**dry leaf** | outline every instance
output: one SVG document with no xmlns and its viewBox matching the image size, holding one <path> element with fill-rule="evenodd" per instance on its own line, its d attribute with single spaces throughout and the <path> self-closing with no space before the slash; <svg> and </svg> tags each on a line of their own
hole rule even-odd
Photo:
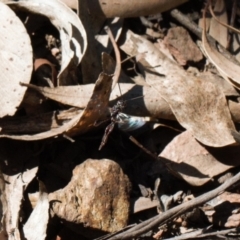
<svg viewBox="0 0 240 240">
<path fill-rule="evenodd" d="M 210 22 L 209 35 L 210 35 L 219 42 L 222 46 L 226 48 L 228 43 L 228 31 L 226 27 L 225 27 L 212 17 Z M 215 0 L 214 11 L 216 18 L 221 22 L 227 24 L 228 22 L 228 18 L 225 4 L 224 0 L 217 0 L 216 2 Z"/>
<path fill-rule="evenodd" d="M 153 208 L 157 208 L 155 207 L 159 206 L 159 201 L 157 200 L 153 200 L 149 198 L 143 197 L 139 197 L 138 199 L 134 200 L 133 205 L 133 213 L 138 213 L 138 212 Z"/>
<path fill-rule="evenodd" d="M 74 135 L 87 132 L 89 130 L 94 127 L 94 124 L 107 112 L 108 112 L 109 99 L 111 91 L 112 85 L 112 75 L 108 75 L 104 73 L 101 73 L 98 79 L 95 84 L 94 91 L 89 102 L 88 103 L 83 113 L 79 122 L 71 129 L 67 132 L 70 135 Z"/>
<path fill-rule="evenodd" d="M 39 182 L 40 188 L 39 196 L 37 204 L 24 226 L 23 229 L 24 235 L 27 240 L 44 240 L 46 236 L 47 227 L 49 216 L 49 206 L 48 195 L 45 188 L 44 184 L 41 182 Z"/>
<path fill-rule="evenodd" d="M 168 104 L 163 98 L 159 98 L 156 92 L 156 90 L 147 86 L 142 86 L 131 84 L 120 83 L 120 87 L 123 94 L 122 98 L 127 101 L 127 103 L 124 112 L 131 115 L 140 116 L 149 116 L 155 118 L 159 118 L 176 120 Z M 82 110 L 78 109 L 70 109 L 62 111 L 42 114 L 40 116 L 24 117 L 15 117 L 3 119 L 0 119 L 0 125 L 2 129 L 2 134 L 17 133 L 19 134 L 39 132 L 44 132 L 50 129 L 60 128 L 60 126 L 81 113 Z M 52 88 L 47 88 L 35 87 L 47 97 L 60 102 L 64 104 L 77 106 L 79 108 L 84 108 L 87 104 L 89 100 L 89 97 L 92 93 L 94 87 L 93 83 L 88 85 L 71 86 Z M 226 81 L 217 79 L 210 75 L 204 76 L 200 77 L 205 80 L 211 81 L 213 85 L 221 86 L 226 95 L 235 96 L 237 94 L 232 88 L 228 88 L 229 85 Z M 240 121 L 239 108 L 238 104 L 233 102 L 229 102 L 229 105 L 234 122 Z M 119 89 L 117 88 L 112 91 L 110 99 L 113 100 L 109 103 L 112 105 L 116 103 L 116 97 L 120 97 Z M 108 116 L 108 112 L 102 112 L 102 119 L 106 119 Z M 140 97 L 143 96 L 142 98 L 137 98 L 132 101 L 128 101 L 136 97 Z"/>
<path fill-rule="evenodd" d="M 82 115 L 82 112 L 79 113 L 73 117 L 73 118 L 62 125 L 56 128 L 51 129 L 47 131 L 35 134 L 17 135 L 6 134 L 2 134 L 1 133 L 0 138 L 8 138 L 12 139 L 30 141 L 44 139 L 60 135 L 72 128 L 78 123 Z"/>
<path fill-rule="evenodd" d="M 207 203 L 209 205 L 205 207 L 203 207 L 203 210 L 209 221 L 213 224 L 218 227 L 223 226 L 227 228 L 236 228 L 240 226 L 240 222 L 239 205 L 239 193 L 224 192 L 223 193 L 213 199 Z M 210 204 L 211 208 L 209 206 Z"/>
<path fill-rule="evenodd" d="M 165 159 L 169 168 L 177 175 L 184 179 L 185 181 L 194 186 L 200 186 L 211 180 L 213 177 L 222 173 L 233 167 L 240 165 L 238 157 L 240 152 L 240 146 L 231 146 L 223 148 L 209 148 L 205 147 L 195 140 L 191 132 L 189 131 L 185 131 L 179 135 L 174 138 L 165 148 L 159 156 Z"/>
<path fill-rule="evenodd" d="M 119 17 L 123 18 L 132 17 L 137 17 L 147 15 L 151 15 L 166 11 L 177 6 L 182 4 L 189 0 L 153 0 L 143 1 L 139 2 L 138 0 L 127 1 L 119 0 L 115 0 L 114 2 L 110 0 L 106 0 L 103 2 L 99 0 L 94 2 L 88 1 L 89 7 L 89 11 L 91 15 L 99 15 L 104 16 L 107 18 Z M 74 9 L 77 9 L 77 5 L 78 1 L 70 0 L 60 0 L 64 2 Z"/>
<path fill-rule="evenodd" d="M 60 85 L 61 85 L 65 82 L 70 70 L 70 67 L 74 66 L 75 67 L 80 63 L 83 56 L 86 50 L 87 46 L 87 42 L 86 33 L 81 22 L 79 18 L 72 10 L 59 0 L 50 0 L 52 1 L 44 0 L 22 0 L 17 2 L 10 2 L 9 5 L 10 6 L 18 8 L 22 8 L 30 12 L 43 15 L 49 18 L 53 25 L 59 30 L 60 34 L 62 49 L 62 61 L 61 68 L 60 72 L 58 76 Z"/>
<path fill-rule="evenodd" d="M 4 134 L 21 134 L 45 132 L 51 129 L 59 128 L 60 127 L 65 123 L 76 116 L 79 116 L 83 110 L 78 109 L 74 108 L 69 108 L 71 109 L 66 110 L 47 113 L 41 113 L 43 114 L 33 116 L 15 117 L 0 119 L 1 133 Z"/>
<path fill-rule="evenodd" d="M 32 60 L 33 58 L 32 49 L 30 39 L 26 30 L 24 26 L 20 20 L 10 8 L 6 5 L 0 2 L 0 30 L 1 34 L 0 43 L 1 52 L 0 53 L 0 60 L 1 64 L 0 73 L 1 71 L 0 92 L 1 98 L 0 103 L 1 107 L 0 116 L 1 117 L 8 115 L 14 115 L 24 96 L 26 89 L 22 88 L 19 84 L 19 82 L 29 83 L 30 82 L 33 66 Z"/>
<path fill-rule="evenodd" d="M 22 142 L 15 142 L 11 140 L 1 139 L 0 157 L 2 161 L 1 168 L 3 175 L 5 183 L 5 187 L 4 192 L 7 206 L 7 210 L 4 217 L 4 225 L 8 234 L 8 240 L 20 240 L 19 224 L 21 215 L 21 206 L 25 190 L 28 186 L 35 176 L 38 170 L 38 157 L 34 156 L 35 153 L 31 150 L 32 146 L 28 143 Z"/>
<path fill-rule="evenodd" d="M 6 196 L 8 205 L 8 210 L 6 216 L 6 228 L 8 233 L 11 233 L 8 239 L 11 240 L 21 239 L 19 233 L 18 225 L 19 221 L 21 206 L 24 191 L 29 183 L 30 183 L 35 176 L 37 172 L 38 168 L 36 167 L 25 171 L 21 177 L 20 175 L 21 173 L 11 176 L 4 176 L 5 182 L 6 180 L 9 184 L 5 185 Z"/>
<path fill-rule="evenodd" d="M 78 114 L 74 115 L 69 121 L 65 122 L 60 126 L 56 128 L 53 128 L 48 131 L 31 135 L 14 135 L 4 134 L 0 135 L 0 138 L 7 138 L 30 141 L 48 138 L 59 135 L 65 133 L 72 136 L 78 134 L 83 133 L 87 131 L 93 127 L 95 122 L 100 119 L 102 115 L 106 114 L 106 111 L 108 111 L 108 106 L 109 98 L 111 90 L 112 82 L 112 76 L 107 75 L 103 73 L 101 73 L 96 83 L 91 97 L 89 101 L 85 110 L 79 113 L 77 110 Z"/>
<path fill-rule="evenodd" d="M 240 74 L 240 66 L 237 65 L 232 62 L 226 58 L 215 48 L 210 45 L 206 37 L 206 31 L 205 22 L 204 23 L 204 27 L 202 33 L 202 43 L 204 51 L 209 59 L 212 63 L 218 70 L 222 77 L 227 80 L 237 88 L 239 89 L 240 87 L 240 82 L 239 78 Z M 204 18 L 204 22 L 205 20 L 205 13 L 203 17 Z"/>
<path fill-rule="evenodd" d="M 146 81 L 156 90 L 155 93 L 158 98 L 162 97 L 168 103 L 177 119 L 182 126 L 193 133 L 196 138 L 205 145 L 219 147 L 229 145 L 235 142 L 230 131 L 236 129 L 232 121 L 225 97 L 221 89 L 216 85 L 209 81 L 206 81 L 195 77 L 187 73 L 174 62 L 170 60 L 164 55 L 150 42 L 143 38 L 128 31 L 125 41 L 121 47 L 126 53 L 132 56 L 142 53 L 145 53 L 145 58 L 140 60 L 139 65 L 144 73 Z"/>
</svg>

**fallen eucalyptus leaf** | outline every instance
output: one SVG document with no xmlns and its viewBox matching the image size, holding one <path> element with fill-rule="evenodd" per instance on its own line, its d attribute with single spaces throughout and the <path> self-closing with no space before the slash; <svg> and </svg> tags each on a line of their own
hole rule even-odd
<svg viewBox="0 0 240 240">
<path fill-rule="evenodd" d="M 109 98 L 111 93 L 112 83 L 112 75 L 108 75 L 104 73 L 101 73 L 98 79 L 95 84 L 94 91 L 78 123 L 71 129 L 66 133 L 72 136 L 73 135 L 80 134 L 86 132 L 93 127 L 95 123 L 99 120 L 106 111 L 108 112 Z"/>
<path fill-rule="evenodd" d="M 202 44 L 204 51 L 209 59 L 212 63 L 217 69 L 224 79 L 225 79 L 235 86 L 236 88 L 240 89 L 240 82 L 239 78 L 240 74 L 240 66 L 237 65 L 232 62 L 226 58 L 215 48 L 210 45 L 206 37 L 206 30 L 205 17 L 205 13 L 203 16 L 204 25 L 203 23 L 202 40 Z"/>
<path fill-rule="evenodd" d="M 127 31 L 125 40 L 122 44 L 121 48 L 129 55 L 134 56 L 140 53 L 144 53 L 144 58 L 139 59 L 139 65 L 144 73 L 146 81 L 150 84 L 155 91 L 156 97 L 163 98 L 169 105 L 180 124 L 185 128 L 193 133 L 196 139 L 206 145 L 216 147 L 220 147 L 236 143 L 230 132 L 235 129 L 227 104 L 226 99 L 221 88 L 212 82 L 203 80 L 200 78 L 195 77 L 186 72 L 174 62 L 169 59 L 156 48 L 153 44 L 142 37 L 132 33 L 131 31 Z"/>
<path fill-rule="evenodd" d="M 33 56 L 31 44 L 29 36 L 24 26 L 20 20 L 15 14 L 8 6 L 1 2 L 0 3 L 0 30 L 1 34 L 0 43 L 0 63 L 1 61 L 0 70 L 0 80 L 0 93 L 1 97 L 0 102 L 1 108 L 0 113 L 0 117 L 3 117 L 7 115 L 14 115 L 24 96 L 26 89 L 22 88 L 19 84 L 20 81 L 26 83 L 30 82 L 33 66 L 33 61 L 32 63 Z"/>
<path fill-rule="evenodd" d="M 0 138 L 8 138 L 22 140 L 30 141 L 43 139 L 48 138 L 59 135 L 65 133 L 72 136 L 78 134 L 83 133 L 92 128 L 95 122 L 100 119 L 102 114 L 108 111 L 108 106 L 109 98 L 111 90 L 112 82 L 112 76 L 107 74 L 101 73 L 96 83 L 91 97 L 84 111 L 74 115 L 69 121 L 65 122 L 61 125 L 59 127 L 53 128 L 48 131 L 30 135 L 20 135 L 0 134 Z"/>
<path fill-rule="evenodd" d="M 87 40 L 86 33 L 82 24 L 78 16 L 72 10 L 59 0 L 50 0 L 52 1 L 44 0 L 23 0 L 16 2 L 10 1 L 8 6 L 20 9 L 24 9 L 30 12 L 43 15 L 49 18 L 53 25 L 59 30 L 60 34 L 62 49 L 62 58 L 61 69 L 58 75 L 59 81 L 59 85 L 64 84 L 71 68 L 74 66 L 76 67 L 80 62 L 86 50 L 87 46 Z"/>
<path fill-rule="evenodd" d="M 223 23 L 227 24 L 228 22 L 228 18 L 225 4 L 224 0 L 218 0 L 217 2 L 216 0 L 214 7 L 214 11 L 218 20 L 218 21 L 216 20 L 212 17 L 210 22 L 209 35 L 210 35 L 219 42 L 222 46 L 226 48 L 228 43 L 228 29 L 218 22 L 219 21 Z"/>
<path fill-rule="evenodd" d="M 155 208 L 159 206 L 159 201 L 154 199 L 153 200 L 149 198 L 144 197 L 140 197 L 136 199 L 132 199 L 131 198 L 133 207 L 132 211 L 133 213 L 137 213 L 148 209 Z"/>
<path fill-rule="evenodd" d="M 196 140 L 190 131 L 185 131 L 179 135 L 174 138 L 164 149 L 159 156 L 165 159 L 169 168 L 177 175 L 193 186 L 200 186 L 210 181 L 214 177 L 234 167 L 239 166 L 240 163 L 237 156 L 239 156 L 240 150 L 240 146 L 228 146 L 224 148 L 212 148 L 206 147 L 202 145 Z M 154 166 L 156 172 L 157 168 L 157 162 Z"/>
<path fill-rule="evenodd" d="M 25 224 L 23 228 L 24 235 L 27 240 L 40 240 L 45 239 L 46 235 L 47 228 L 49 216 L 49 206 L 48 195 L 45 188 L 44 184 L 40 181 L 39 184 L 40 188 L 38 201 L 36 206 Z"/>
<path fill-rule="evenodd" d="M 4 217 L 4 225 L 8 234 L 8 240 L 20 240 L 19 224 L 21 216 L 21 206 L 24 196 L 24 192 L 25 190 L 36 175 L 38 168 L 39 160 L 37 156 L 34 156 L 35 152 L 31 150 L 32 145 L 29 145 L 29 143 L 22 142 L 18 142 L 6 139 L 1 139 L 0 159 L 1 163 L 1 171 L 2 171 L 5 183 L 5 187 L 4 192 L 7 206 L 7 210 Z"/>
<path fill-rule="evenodd" d="M 189 0 L 150 0 L 146 2 L 144 1 L 139 2 L 138 0 L 131 1 L 115 0 L 114 2 L 110 0 L 105 0 L 104 2 L 100 1 L 88 1 L 89 7 L 89 11 L 91 15 L 99 15 L 108 18 L 119 17 L 123 18 L 132 17 L 138 17 L 147 15 L 151 15 L 166 11 L 184 3 Z M 70 0 L 60 0 L 64 2 L 72 8 L 77 9 L 78 5 L 78 1 Z"/>
<path fill-rule="evenodd" d="M 0 134 L 0 138 L 7 138 L 19 140 L 30 141 L 44 139 L 60 135 L 72 128 L 78 123 L 82 115 L 82 112 L 80 112 L 80 113 L 74 116 L 73 118 L 62 125 L 56 128 L 51 129 L 47 131 L 35 134 L 16 135 L 12 134 Z"/>
</svg>

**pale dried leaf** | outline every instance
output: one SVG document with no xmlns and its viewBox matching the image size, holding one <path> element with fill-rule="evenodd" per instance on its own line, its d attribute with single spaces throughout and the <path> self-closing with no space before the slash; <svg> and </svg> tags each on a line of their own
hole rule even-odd
<svg viewBox="0 0 240 240">
<path fill-rule="evenodd" d="M 146 79 L 156 91 L 156 96 L 164 98 L 171 108 L 174 114 L 181 125 L 188 130 L 190 130 L 199 141 L 206 145 L 210 146 L 219 147 L 229 145 L 235 142 L 230 131 L 236 129 L 232 121 L 225 97 L 221 89 L 216 85 L 212 83 L 193 76 L 187 73 L 175 63 L 162 54 L 153 44 L 142 37 L 135 35 L 128 30 L 125 43 L 120 47 L 130 55 L 135 55 L 139 53 L 145 53 L 145 58 L 140 60 L 140 66 L 144 72 Z"/>
<path fill-rule="evenodd" d="M 209 31 L 209 35 L 210 35 L 219 42 L 222 46 L 226 48 L 228 43 L 228 31 L 226 27 L 225 27 L 216 20 L 213 18 L 211 18 L 210 26 Z M 227 24 L 228 22 L 228 18 L 225 4 L 224 0 L 219 0 L 215 2 L 214 8 L 214 12 L 217 19 L 221 22 Z"/>
<path fill-rule="evenodd" d="M 19 219 L 20 215 L 21 205 L 23 198 L 24 191 L 28 185 L 36 175 L 38 168 L 39 167 L 34 167 L 34 168 L 24 171 L 22 174 L 20 173 L 13 175 L 8 175 L 4 174 L 4 178 L 7 183 L 9 184 L 5 185 L 5 190 L 8 208 L 5 221 L 7 232 L 10 233 L 8 239 L 11 240 L 21 239 L 18 227 Z"/>
<path fill-rule="evenodd" d="M 39 182 L 40 188 L 39 196 L 37 204 L 24 226 L 23 229 L 25 238 L 28 240 L 44 240 L 46 236 L 46 233 L 49 216 L 49 206 L 48 195 L 44 186 L 43 183 Z"/>
<path fill-rule="evenodd" d="M 44 0 L 23 0 L 16 2 L 11 2 L 10 6 L 26 9 L 28 11 L 43 15 L 49 18 L 53 25 L 59 30 L 60 34 L 62 49 L 62 61 L 61 68 L 60 72 L 58 76 L 60 83 L 64 82 L 68 74 L 68 66 L 76 66 L 80 63 L 83 56 L 86 50 L 87 46 L 87 40 L 86 33 L 82 24 L 78 16 L 72 10 L 59 0 L 50 0 L 52 1 Z"/>
<path fill-rule="evenodd" d="M 29 83 L 31 78 L 32 71 L 33 65 L 32 61 L 33 57 L 31 44 L 29 36 L 24 26 L 20 20 L 10 8 L 6 5 L 0 2 L 0 33 L 1 31 L 0 46 L 1 51 L 0 54 L 0 60 L 1 64 L 0 69 L 0 93 L 1 97 L 0 104 L 1 105 L 0 116 L 1 117 L 8 115 L 14 115 L 24 96 L 26 89 L 22 88 L 19 84 L 19 82 Z"/>
<path fill-rule="evenodd" d="M 135 213 L 149 209 L 153 208 L 157 208 L 155 207 L 159 206 L 159 201 L 157 200 L 153 200 L 149 198 L 143 197 L 139 197 L 138 199 L 134 200 L 133 205 L 133 213 Z"/>
<path fill-rule="evenodd" d="M 232 62 L 226 58 L 215 48 L 210 45 L 206 37 L 205 23 L 204 26 L 202 33 L 202 40 L 204 51 L 209 59 L 212 63 L 218 70 L 222 77 L 227 80 L 237 88 L 239 89 L 240 87 L 240 82 L 239 78 L 240 74 L 240 66 L 237 65 Z"/>
<path fill-rule="evenodd" d="M 240 150 L 239 146 L 222 148 L 221 149 L 207 148 L 202 145 L 194 139 L 194 137 L 190 131 L 186 131 L 175 137 L 169 144 L 168 144 L 160 155 L 160 157 L 166 159 L 168 167 L 176 174 L 178 175 L 190 184 L 196 186 L 200 186 L 211 180 L 215 176 L 220 174 L 231 168 L 240 165 L 237 155 L 238 157 Z"/>
</svg>

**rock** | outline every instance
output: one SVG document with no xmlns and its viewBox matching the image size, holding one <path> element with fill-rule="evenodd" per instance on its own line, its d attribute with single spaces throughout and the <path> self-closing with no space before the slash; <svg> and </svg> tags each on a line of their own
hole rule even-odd
<svg viewBox="0 0 240 240">
<path fill-rule="evenodd" d="M 49 199 L 52 203 L 53 212 L 62 219 L 75 224 L 83 224 L 84 226 L 106 232 L 114 232 L 119 230 L 126 226 L 128 221 L 130 209 L 129 194 L 131 185 L 127 177 L 123 172 L 118 164 L 113 161 L 106 159 L 98 160 L 88 159 L 84 162 L 74 168 L 72 178 L 68 185 L 62 189 L 49 194 Z"/>
</svg>

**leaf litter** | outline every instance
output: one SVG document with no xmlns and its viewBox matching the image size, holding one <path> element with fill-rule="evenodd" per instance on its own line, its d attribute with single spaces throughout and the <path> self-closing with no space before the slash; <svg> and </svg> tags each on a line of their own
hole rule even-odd
<svg viewBox="0 0 240 240">
<path fill-rule="evenodd" d="M 21 33 L 24 45 L 20 50 L 11 36 L 11 31 L 2 31 L 7 38 L 2 44 L 8 55 L 16 48 L 19 65 L 13 64 L 3 83 L 3 89 L 8 89 L 6 110 L 2 110 L 0 122 L 1 132 L 0 138 L 1 194 L 1 237 L 8 239 L 65 239 L 71 235 L 73 239 L 113 239 L 146 238 L 167 239 L 171 236 L 182 235 L 182 240 L 191 227 L 199 226 L 194 236 L 204 235 L 207 228 L 212 237 L 220 227 L 225 235 L 231 233 L 236 234 L 236 229 L 239 225 L 237 209 L 232 200 L 238 197 L 237 192 L 229 197 L 228 217 L 219 213 L 222 204 L 228 201 L 224 196 L 219 200 L 217 196 L 239 180 L 239 175 L 232 176 L 239 171 L 238 157 L 239 153 L 239 130 L 237 68 L 212 44 L 204 26 L 202 32 L 203 52 L 213 65 L 208 64 L 207 59 L 203 59 L 193 36 L 185 28 L 191 21 L 167 24 L 165 13 L 148 17 L 150 9 L 146 9 L 145 17 L 129 19 L 110 19 L 93 23 L 98 19 L 93 17 L 93 8 L 83 3 L 79 16 L 61 1 L 17 1 L 7 1 L 8 7 L 2 1 L 8 19 L 15 19 L 7 28 L 17 27 L 13 34 Z M 223 17 L 210 26 L 210 34 L 219 29 L 225 33 L 221 43 L 226 46 L 227 28 L 217 24 L 219 20 L 227 26 L 226 15 L 232 14 L 220 0 L 215 4 L 210 1 L 216 14 L 223 7 Z M 193 8 L 195 12 L 194 20 L 198 20 L 204 7 L 200 0 L 193 7 L 190 2 L 182 5 L 179 9 L 188 10 Z M 102 36 L 106 23 L 110 23 L 110 29 L 114 29 L 115 40 L 110 34 Z M 9 67 L 8 56 L 2 54 L 2 73 Z M 108 139 L 103 149 L 98 151 L 104 131 Z M 171 1 L 169 9 L 180 4 L 185 1 Z M 124 102 L 124 107 L 112 113 L 120 101 Z M 95 39 L 101 39 L 102 48 L 97 49 Z M 36 206 L 32 201 L 33 192 L 38 199 Z M 103 13 L 110 16 L 109 8 L 104 8 Z M 188 54 L 190 48 L 200 54 Z M 144 11 L 141 4 L 136 5 L 140 12 Z M 126 127 L 133 130 L 124 133 Z M 83 29 L 93 25 L 94 29 Z M 14 86 L 17 93 L 10 89 Z M 94 69 L 94 57 L 97 62 Z M 87 69 L 94 71 L 89 74 Z M 79 20 L 84 18 L 84 24 Z M 112 126 L 111 132 L 107 126 Z"/>
<path fill-rule="evenodd" d="M 25 83 L 29 83 L 31 77 L 33 65 L 32 61 L 33 55 L 29 37 L 23 24 L 20 20 L 10 8 L 6 5 L 0 2 L 1 6 L 1 21 L 2 23 L 0 27 L 4 38 L 1 38 L 0 44 L 1 50 L 0 56 L 1 60 L 1 85 L 0 89 L 1 93 L 1 109 L 0 116 L 3 117 L 7 115 L 14 115 L 24 96 L 26 89 L 19 87 L 19 80 Z M 10 93 L 14 92 L 14 94 Z"/>
</svg>

